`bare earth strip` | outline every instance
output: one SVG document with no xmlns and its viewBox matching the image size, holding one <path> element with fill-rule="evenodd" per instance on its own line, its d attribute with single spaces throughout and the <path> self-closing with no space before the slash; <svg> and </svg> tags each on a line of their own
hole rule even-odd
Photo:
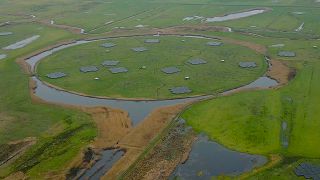
<svg viewBox="0 0 320 180">
<path fill-rule="evenodd" d="M 107 173 L 102 179 L 115 179 L 120 176 L 123 172 L 129 168 L 131 164 L 135 162 L 143 151 L 148 145 L 171 121 L 177 114 L 183 110 L 186 104 L 178 105 L 160 108 L 154 111 L 141 123 L 135 128 L 118 143 L 119 148 L 126 148 L 126 152 L 125 156 L 120 159 Z"/>
</svg>

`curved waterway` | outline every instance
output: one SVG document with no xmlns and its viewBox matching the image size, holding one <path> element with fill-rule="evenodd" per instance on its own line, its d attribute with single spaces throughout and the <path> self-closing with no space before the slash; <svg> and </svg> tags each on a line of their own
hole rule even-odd
<svg viewBox="0 0 320 180">
<path fill-rule="evenodd" d="M 91 107 L 98 106 L 105 106 L 124 110 L 128 112 L 134 126 L 135 126 L 156 108 L 202 99 L 208 98 L 212 96 L 206 96 L 190 98 L 167 100 L 144 101 L 124 100 L 90 97 L 83 96 L 51 87 L 41 81 L 35 76 L 32 77 L 36 83 L 36 87 L 33 92 L 36 96 L 49 103 L 70 105 Z M 235 173 L 233 169 L 240 173 L 250 170 L 255 166 L 251 164 L 261 165 L 262 160 L 258 159 L 251 159 L 257 157 L 255 156 L 229 150 L 214 142 L 207 140 L 205 140 L 208 146 L 221 153 L 225 153 L 224 158 L 228 158 L 224 162 L 225 169 L 231 169 L 231 174 Z M 109 150 L 107 150 L 102 153 L 101 161 L 100 159 L 91 169 L 87 170 L 83 176 L 89 179 L 98 179 L 107 172 L 118 159 L 123 155 L 122 151 L 121 153 L 110 154 Z M 56 52 L 73 46 L 96 41 L 110 39 L 108 38 L 100 38 L 102 39 L 86 40 L 80 40 L 53 48 L 26 59 L 26 61 L 30 66 L 32 73 L 36 73 L 36 66 L 38 62 Z M 240 89 L 264 88 L 277 85 L 276 81 L 266 77 L 262 77 L 248 85 L 235 89 L 236 90 Z M 207 151 L 202 155 L 206 155 L 201 157 L 196 154 L 193 157 L 193 152 L 198 152 L 198 146 L 202 146 L 203 140 L 201 139 L 193 145 L 193 149 L 191 153 L 191 157 L 186 163 L 186 165 L 191 162 L 198 158 L 198 163 L 201 158 L 211 159 L 217 166 L 222 159 L 219 160 L 212 158 L 211 153 L 216 151 Z M 180 176 L 184 170 L 178 167 L 177 172 Z M 192 38 L 204 38 L 201 36 L 186 36 Z M 238 160 L 245 156 L 249 158 L 249 160 Z M 218 169 L 207 169 L 214 172 Z M 189 165 L 186 170 L 190 170 Z M 205 172 L 206 174 L 211 175 L 210 173 Z M 234 163 L 239 161 L 241 163 Z M 230 171 L 226 171 L 227 174 Z"/>
<path fill-rule="evenodd" d="M 178 104 L 181 103 L 197 99 L 198 98 L 191 98 L 171 100 L 155 101 L 143 101 L 121 100 L 107 99 L 82 96 L 64 91 L 59 90 L 48 86 L 44 83 L 40 81 L 37 77 L 34 76 L 33 79 L 36 82 L 37 86 L 34 91 L 35 95 L 44 100 L 51 103 L 56 103 L 70 105 L 84 106 L 88 107 L 105 106 L 124 110 L 128 112 L 130 117 L 132 121 L 133 126 L 137 125 L 143 119 L 155 109 L 160 107 Z"/>
</svg>

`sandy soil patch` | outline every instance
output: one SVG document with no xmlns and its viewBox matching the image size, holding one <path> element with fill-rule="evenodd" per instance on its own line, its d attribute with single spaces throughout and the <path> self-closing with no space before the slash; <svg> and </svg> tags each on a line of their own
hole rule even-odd
<svg viewBox="0 0 320 180">
<path fill-rule="evenodd" d="M 277 60 L 271 60 L 271 62 L 272 68 L 269 69 L 267 73 L 267 76 L 278 81 L 280 86 L 287 84 L 290 79 L 291 79 L 290 74 L 295 70 L 290 69 L 286 64 L 285 62 Z"/>
</svg>

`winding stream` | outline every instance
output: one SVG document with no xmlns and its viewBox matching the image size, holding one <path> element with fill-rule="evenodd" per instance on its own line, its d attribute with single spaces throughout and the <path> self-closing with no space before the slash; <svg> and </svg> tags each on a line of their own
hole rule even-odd
<svg viewBox="0 0 320 180">
<path fill-rule="evenodd" d="M 120 100 L 103 98 L 89 97 L 83 96 L 51 87 L 41 81 L 35 76 L 31 77 L 36 83 L 36 88 L 33 90 L 35 95 L 45 101 L 50 103 L 70 105 L 77 105 L 89 107 L 100 106 L 106 106 L 121 109 L 127 111 L 132 121 L 133 126 L 135 126 L 155 109 L 164 106 L 172 105 L 207 98 L 212 96 L 206 96 L 190 98 L 168 100 L 148 101 Z M 235 172 L 240 173 L 251 170 L 256 164 L 259 165 L 263 164 L 264 160 L 260 160 L 260 155 L 258 159 L 250 159 L 251 158 L 256 158 L 256 156 L 229 150 L 214 142 L 206 140 L 206 143 L 220 153 L 227 155 L 225 156 L 221 156 L 218 160 L 210 156 L 213 151 L 206 151 L 205 156 L 200 158 L 207 158 L 214 161 L 217 166 L 213 166 L 217 168 L 220 161 L 224 161 L 224 167 L 231 170 L 224 172 L 234 174 Z M 120 159 L 123 154 L 122 152 L 114 153 L 110 153 L 110 149 L 102 152 L 102 158 L 91 169 L 87 170 L 84 176 L 90 179 L 97 179 L 106 173 L 118 159 Z M 82 40 L 74 42 L 56 47 L 26 59 L 26 61 L 30 66 L 32 73 L 36 73 L 36 69 L 37 63 L 46 57 L 58 51 L 74 46 L 95 41 L 109 39 L 107 38 L 100 38 L 102 39 L 88 40 Z M 267 77 L 262 77 L 247 85 L 236 89 L 236 90 L 240 89 L 263 88 L 277 85 L 277 82 Z M 203 140 L 199 140 L 193 147 L 191 154 L 191 157 L 194 151 L 197 152 L 198 146 L 202 146 Z M 250 158 L 248 161 L 240 158 L 245 156 Z M 204 38 L 201 36 L 188 36 L 194 38 Z M 178 172 L 184 171 L 178 168 Z M 195 158 L 200 157 L 196 155 Z M 256 161 L 258 163 L 251 163 Z"/>
</svg>

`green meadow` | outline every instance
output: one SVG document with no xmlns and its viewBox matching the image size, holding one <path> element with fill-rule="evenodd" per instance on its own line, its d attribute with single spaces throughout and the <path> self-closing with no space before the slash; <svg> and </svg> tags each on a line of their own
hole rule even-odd
<svg viewBox="0 0 320 180">
<path fill-rule="evenodd" d="M 0 177 L 2 178 L 12 172 L 21 171 L 25 172 L 30 178 L 35 179 L 41 178 L 42 173 L 47 173 L 48 170 L 60 172 L 75 156 L 79 154 L 80 150 L 94 138 L 96 134 L 94 125 L 90 118 L 87 114 L 73 110 L 69 110 L 61 107 L 47 105 L 33 102 L 30 96 L 30 92 L 28 84 L 29 79 L 28 75 L 24 74 L 19 65 L 15 62 L 16 58 L 41 48 L 52 44 L 57 41 L 68 38 L 72 38 L 74 36 L 64 31 L 52 29 L 43 26 L 29 24 L 25 25 L 17 25 L 10 27 L 5 27 L 0 29 L 5 31 L 10 30 L 15 34 L 4 37 L 0 37 L 1 47 L 6 46 L 17 41 L 27 38 L 35 34 L 40 34 L 40 38 L 24 48 L 10 51 L 1 51 L 9 55 L 6 59 L 1 60 L 0 65 L 0 89 L 1 93 L 0 100 L 0 149 L 7 143 L 16 140 L 20 140 L 29 137 L 37 137 L 37 143 L 28 151 L 9 166 L 0 167 Z M 20 33 L 19 29 L 26 29 L 26 32 Z"/>
<path fill-rule="evenodd" d="M 263 55 L 257 53 L 247 48 L 230 44 L 225 44 L 218 47 L 209 46 L 205 43 L 215 40 L 202 39 L 186 37 L 165 36 L 160 38 L 160 43 L 150 44 L 144 43 L 144 40 L 158 37 L 137 37 L 113 39 L 106 41 L 99 41 L 63 50 L 44 60 L 39 65 L 37 71 L 41 79 L 52 84 L 72 91 L 79 92 L 91 95 L 126 98 L 151 98 L 155 99 L 172 98 L 187 96 L 207 94 L 214 94 L 218 92 L 237 87 L 251 82 L 264 73 L 266 69 L 266 65 Z M 115 67 L 126 67 L 130 72 L 119 74 L 113 74 L 109 72 L 108 67 L 104 67 L 100 64 L 106 60 L 116 60 L 121 62 Z M 180 87 L 187 86 L 194 92 L 188 94 L 176 95 L 171 94 L 169 89 L 175 87 Z M 47 74 L 58 71 L 66 73 L 67 77 L 59 79 L 50 79 L 46 77 Z M 256 62 L 257 68 L 240 68 L 238 64 L 243 61 L 249 61 Z M 85 66 L 93 66 L 97 66 L 100 70 L 97 72 L 90 72 L 86 73 L 80 72 L 79 68 Z M 173 66 L 179 68 L 181 72 L 173 74 L 166 74 L 160 69 Z M 190 65 L 187 61 L 196 58 L 200 58 L 206 60 L 208 64 L 194 65 Z M 144 52 L 134 52 L 131 48 L 138 47 L 145 46 L 148 50 Z M 111 42 L 117 45 L 112 48 L 105 48 L 100 45 L 106 42 Z M 95 77 L 101 78 L 98 80 L 94 80 Z M 191 78 L 185 81 L 185 77 Z M 225 63 L 220 61 L 225 59 Z M 142 69 L 143 65 L 146 69 Z"/>
</svg>

